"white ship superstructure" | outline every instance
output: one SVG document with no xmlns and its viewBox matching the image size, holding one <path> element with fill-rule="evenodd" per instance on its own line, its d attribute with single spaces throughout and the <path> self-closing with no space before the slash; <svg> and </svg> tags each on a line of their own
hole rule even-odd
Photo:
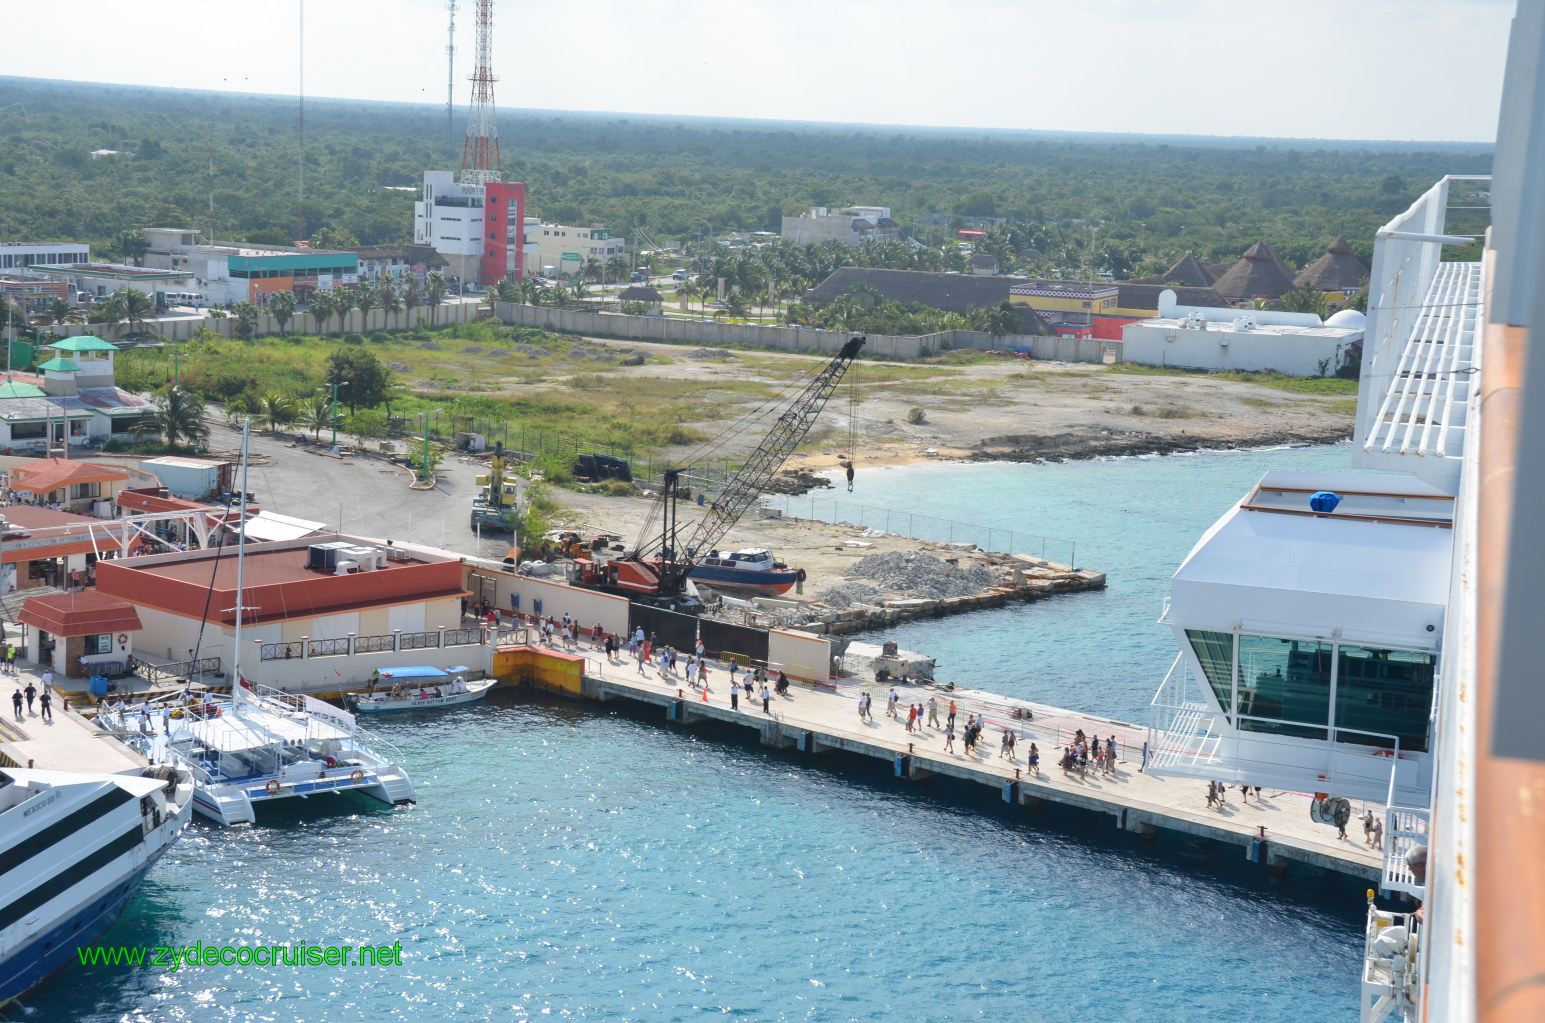
<svg viewBox="0 0 1545 1023">
<path fill-rule="evenodd" d="M 1205 535 L 1176 574 L 1164 620 L 1177 632 L 1181 653 L 1154 702 L 1151 738 L 1158 772 L 1239 781 L 1386 802 L 1383 878 L 1368 904 L 1361 1020 L 1534 1023 L 1545 1018 L 1545 827 L 1538 814 L 1545 787 L 1545 690 L 1538 673 L 1539 634 L 1545 611 L 1545 536 L 1535 527 L 1545 500 L 1545 363 L 1532 348 L 1545 306 L 1545 3 L 1520 3 L 1512 30 L 1493 176 L 1446 176 L 1376 234 L 1352 466 L 1385 475 L 1271 473 Z"/>
</svg>

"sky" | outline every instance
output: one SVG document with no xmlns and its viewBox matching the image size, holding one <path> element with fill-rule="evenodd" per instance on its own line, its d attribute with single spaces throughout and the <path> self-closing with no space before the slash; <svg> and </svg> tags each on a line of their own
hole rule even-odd
<svg viewBox="0 0 1545 1023">
<path fill-rule="evenodd" d="M 500 109 L 572 110 L 857 123 L 1077 131 L 1391 140 L 1494 141 L 1512 0 L 885 0 L 582 0 L 576 3 L 493 0 L 495 93 Z M 305 95 L 446 104 L 448 16 L 447 0 L 7 0 L 0 7 L 0 75 L 295 95 L 301 78 L 300 13 L 303 5 Z M 460 123 L 471 95 L 477 0 L 457 0 L 454 100 Z"/>
</svg>

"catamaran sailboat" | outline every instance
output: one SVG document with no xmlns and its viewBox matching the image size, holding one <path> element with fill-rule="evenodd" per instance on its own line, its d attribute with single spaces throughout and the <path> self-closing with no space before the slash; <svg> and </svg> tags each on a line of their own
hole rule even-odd
<svg viewBox="0 0 1545 1023">
<path fill-rule="evenodd" d="M 154 763 L 170 763 L 191 771 L 195 782 L 194 809 L 218 822 L 226 825 L 254 821 L 256 804 L 287 798 L 357 790 L 392 805 L 415 801 L 414 786 L 397 758 L 376 752 L 386 744 L 358 727 L 352 714 L 309 696 L 292 694 L 245 679 L 241 674 L 242 622 L 249 609 L 236 610 L 232 675 L 236 682 L 229 696 L 181 695 L 131 707 L 116 703 L 98 718 L 133 748 Z M 237 603 L 243 593 L 245 537 L 237 545 Z M 242 493 L 246 493 L 247 426 L 243 428 Z M 160 734 L 155 733 L 158 716 L 166 722 Z M 246 523 L 244 497 L 238 522 Z"/>
</svg>

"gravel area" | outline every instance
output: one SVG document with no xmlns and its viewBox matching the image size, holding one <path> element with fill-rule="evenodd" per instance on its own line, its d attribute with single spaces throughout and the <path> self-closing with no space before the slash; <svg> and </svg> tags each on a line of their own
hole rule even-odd
<svg viewBox="0 0 1545 1023">
<path fill-rule="evenodd" d="M 891 551 L 866 555 L 852 565 L 843 581 L 816 594 L 816 598 L 835 608 L 844 609 L 859 604 L 875 604 L 886 599 L 943 599 L 980 593 L 999 582 L 997 574 L 983 564 L 962 559 L 945 559 L 917 551 Z"/>
</svg>

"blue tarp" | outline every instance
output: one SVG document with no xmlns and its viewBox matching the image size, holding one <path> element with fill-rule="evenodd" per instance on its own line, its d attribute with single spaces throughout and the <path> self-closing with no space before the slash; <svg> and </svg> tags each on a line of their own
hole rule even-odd
<svg viewBox="0 0 1545 1023">
<path fill-rule="evenodd" d="M 396 679 L 425 678 L 448 678 L 448 673 L 440 668 L 429 666 L 409 666 L 407 667 L 398 667 L 381 670 L 381 676 Z"/>
</svg>

